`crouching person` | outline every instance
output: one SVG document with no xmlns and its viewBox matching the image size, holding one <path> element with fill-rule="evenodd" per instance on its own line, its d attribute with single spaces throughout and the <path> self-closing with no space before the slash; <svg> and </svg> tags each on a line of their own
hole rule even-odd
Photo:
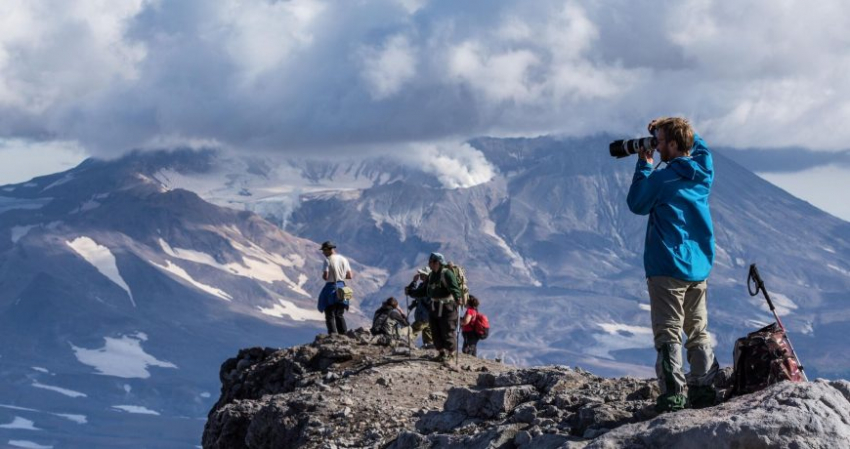
<svg viewBox="0 0 850 449">
<path fill-rule="evenodd" d="M 372 327 L 370 331 L 374 336 L 378 336 L 378 343 L 384 345 L 389 345 L 399 338 L 399 328 L 409 326 L 409 323 L 404 313 L 399 307 L 398 301 L 393 296 L 382 303 L 382 305 L 374 314 Z"/>
</svg>

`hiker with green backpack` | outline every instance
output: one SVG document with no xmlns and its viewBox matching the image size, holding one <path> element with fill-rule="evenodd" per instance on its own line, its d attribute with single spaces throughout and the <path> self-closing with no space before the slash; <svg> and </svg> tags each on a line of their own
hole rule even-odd
<svg viewBox="0 0 850 449">
<path fill-rule="evenodd" d="M 434 345 L 438 352 L 436 360 L 447 364 L 456 358 L 457 342 L 457 330 L 460 306 L 465 304 L 464 298 L 468 297 L 468 292 L 462 289 L 457 276 L 441 253 L 431 253 L 429 257 L 429 267 L 431 271 L 426 282 L 416 289 L 405 288 L 405 293 L 413 297 L 427 296 L 431 301 L 431 308 L 429 316 L 429 321 L 434 340 Z"/>
</svg>

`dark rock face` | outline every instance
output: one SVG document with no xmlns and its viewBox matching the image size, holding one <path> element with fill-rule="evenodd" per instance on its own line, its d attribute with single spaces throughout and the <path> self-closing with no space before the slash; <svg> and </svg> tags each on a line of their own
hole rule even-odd
<svg viewBox="0 0 850 449">
<path fill-rule="evenodd" d="M 760 392 L 724 401 L 724 384 L 720 384 L 719 406 L 658 416 L 653 409 L 658 392 L 654 379 L 602 378 L 580 369 L 557 366 L 519 369 L 462 355 L 459 364 L 448 366 L 430 361 L 426 352 L 373 343 L 365 330 L 360 329 L 345 336 L 318 336 L 313 344 L 284 350 L 251 348 L 222 364 L 222 396 L 209 415 L 203 438 L 204 448 L 279 448 L 284 447 L 329 448 L 360 447 L 401 449 L 414 448 L 703 448 L 844 447 L 850 436 L 850 383 L 845 381 L 779 384 Z M 728 380 L 728 367 L 718 379 Z"/>
</svg>

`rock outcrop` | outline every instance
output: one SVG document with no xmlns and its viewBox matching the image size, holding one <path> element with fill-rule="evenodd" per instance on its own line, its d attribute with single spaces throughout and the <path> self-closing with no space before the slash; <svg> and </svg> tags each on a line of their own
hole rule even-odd
<svg viewBox="0 0 850 449">
<path fill-rule="evenodd" d="M 221 368 L 222 396 L 210 412 L 203 436 L 203 448 L 405 448 L 768 448 L 776 447 L 825 448 L 846 447 L 850 437 L 850 382 L 821 380 L 804 384 L 782 383 L 760 392 L 735 398 L 710 408 L 657 415 L 652 408 L 658 393 L 653 380 L 630 378 L 605 379 L 579 369 L 559 366 L 517 369 L 497 362 L 462 356 L 458 365 L 445 366 L 430 360 L 427 351 L 372 344 L 366 331 L 359 330 L 346 336 L 318 336 L 313 344 L 282 350 L 255 348 L 240 351 L 238 356 L 225 362 Z"/>
</svg>

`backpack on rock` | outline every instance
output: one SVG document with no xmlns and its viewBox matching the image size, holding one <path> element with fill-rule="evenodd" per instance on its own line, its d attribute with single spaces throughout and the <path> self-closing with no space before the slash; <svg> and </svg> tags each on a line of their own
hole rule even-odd
<svg viewBox="0 0 850 449">
<path fill-rule="evenodd" d="M 785 331 L 777 323 L 773 323 L 737 340 L 734 347 L 733 360 L 734 366 L 733 383 L 733 394 L 743 394 L 755 392 L 780 381 L 786 381 L 799 382 L 803 381 L 803 376 L 792 350 L 789 345 Z"/>
<path fill-rule="evenodd" d="M 731 393 L 737 395 L 755 392 L 781 381 L 804 382 L 808 380 L 789 338 L 766 289 L 755 264 L 751 264 L 747 281 L 749 294 L 754 297 L 761 291 L 775 319 L 775 323 L 766 326 L 736 341 L 733 354 L 733 385 Z"/>
</svg>

